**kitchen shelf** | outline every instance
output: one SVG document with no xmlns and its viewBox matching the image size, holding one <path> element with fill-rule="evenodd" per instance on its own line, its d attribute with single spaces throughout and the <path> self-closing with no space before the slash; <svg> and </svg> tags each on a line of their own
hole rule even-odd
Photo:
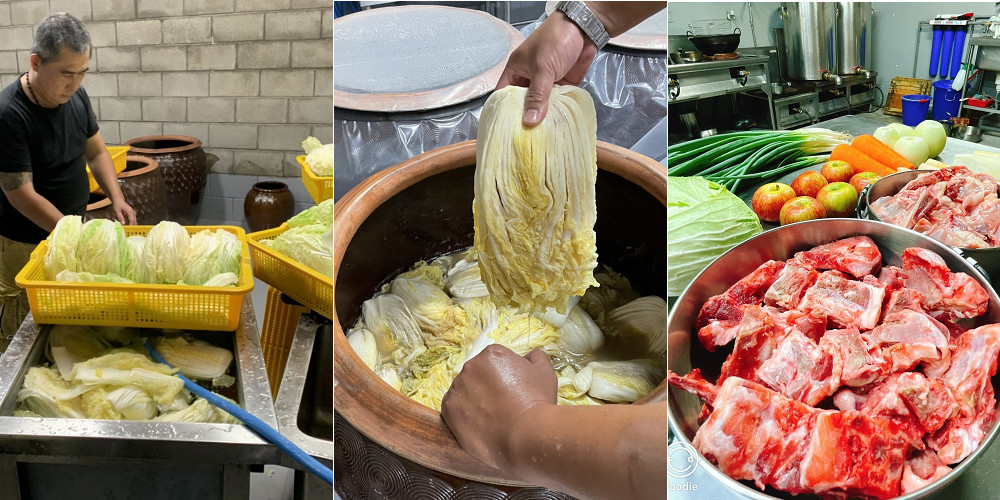
<svg viewBox="0 0 1000 500">
<path fill-rule="evenodd" d="M 966 110 L 983 112 L 990 114 L 1000 114 L 1000 109 L 991 108 L 987 108 L 972 106 L 963 103 L 962 108 Z"/>
</svg>

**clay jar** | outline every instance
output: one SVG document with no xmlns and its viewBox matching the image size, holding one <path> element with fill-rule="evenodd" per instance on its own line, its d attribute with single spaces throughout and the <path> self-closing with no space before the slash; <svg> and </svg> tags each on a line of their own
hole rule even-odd
<svg viewBox="0 0 1000 500">
<path fill-rule="evenodd" d="M 164 182 L 162 172 L 158 167 L 158 162 L 148 157 L 133 155 L 127 155 L 126 160 L 126 168 L 117 177 L 126 202 L 135 210 L 138 225 L 154 225 L 167 218 L 167 212 Z"/>
<path fill-rule="evenodd" d="M 254 232 L 277 227 L 289 219 L 294 214 L 294 199 L 286 184 L 278 181 L 265 181 L 254 184 L 245 197 L 244 206 L 244 212 L 250 231 Z"/>
<path fill-rule="evenodd" d="M 90 194 L 86 210 L 85 221 L 89 220 L 102 218 L 112 220 L 117 220 L 110 200 L 100 189 Z"/>
<path fill-rule="evenodd" d="M 131 147 L 130 154 L 148 157 L 156 161 L 162 174 L 165 194 L 167 219 L 186 225 L 193 225 L 198 217 L 198 211 L 203 189 L 206 183 L 208 167 L 201 141 L 193 137 L 174 135 L 140 137 L 128 140 L 125 144 Z"/>
</svg>

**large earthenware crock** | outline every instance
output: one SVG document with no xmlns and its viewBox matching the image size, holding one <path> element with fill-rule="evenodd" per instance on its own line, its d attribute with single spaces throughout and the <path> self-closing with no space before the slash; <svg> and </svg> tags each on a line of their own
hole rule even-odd
<svg viewBox="0 0 1000 500">
<path fill-rule="evenodd" d="M 335 429 L 335 470 L 340 478 L 349 469 L 362 472 L 376 456 L 391 454 L 394 465 L 372 481 L 401 481 L 400 488 L 416 485 L 467 490 L 477 485 L 497 493 L 489 498 L 527 486 L 507 473 L 487 466 L 463 451 L 438 412 L 415 402 L 386 384 L 356 356 L 343 335 L 359 318 L 362 302 L 374 295 L 380 286 L 416 262 L 470 246 L 474 236 L 472 207 L 476 153 L 475 140 L 431 150 L 379 173 L 354 188 L 335 204 L 334 213 L 334 338 L 334 401 L 338 427 L 343 421 L 383 450 L 360 458 L 351 433 Z M 667 297 L 666 276 L 667 254 L 666 240 L 667 188 L 665 167 L 645 156 L 599 141 L 597 148 L 597 241 L 599 260 L 631 280 L 632 284 L 643 293 Z M 667 400 L 666 380 L 635 404 Z M 431 497 L 443 497 L 451 493 L 435 490 Z M 543 498 L 559 498 L 560 493 L 550 491 Z"/>
<path fill-rule="evenodd" d="M 118 176 L 118 181 L 126 201 L 136 212 L 137 225 L 154 225 L 167 218 L 166 197 L 162 172 L 158 167 L 158 162 L 148 157 L 129 154 L 126 158 L 126 168 Z"/>
<path fill-rule="evenodd" d="M 176 135 L 161 135 L 140 137 L 128 140 L 125 144 L 131 147 L 130 154 L 149 157 L 157 161 L 163 177 L 166 194 L 167 218 L 183 225 L 192 225 L 196 222 L 203 189 L 207 181 L 208 166 L 201 141 L 193 137 Z"/>
</svg>

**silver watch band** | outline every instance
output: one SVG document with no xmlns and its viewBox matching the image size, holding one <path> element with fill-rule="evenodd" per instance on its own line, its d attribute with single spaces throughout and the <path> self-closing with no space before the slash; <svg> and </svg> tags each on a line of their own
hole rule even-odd
<svg viewBox="0 0 1000 500">
<path fill-rule="evenodd" d="M 610 37 L 604 26 L 601 22 L 587 6 L 583 1 L 561 1 L 556 4 L 556 9 L 562 12 L 571 20 L 580 27 L 587 36 L 594 42 L 598 49 L 603 48 L 608 42 Z"/>
</svg>

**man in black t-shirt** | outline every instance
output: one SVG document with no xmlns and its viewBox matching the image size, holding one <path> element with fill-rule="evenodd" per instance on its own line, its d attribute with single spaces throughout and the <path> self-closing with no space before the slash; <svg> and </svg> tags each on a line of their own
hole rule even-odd
<svg viewBox="0 0 1000 500">
<path fill-rule="evenodd" d="M 95 178 L 112 203 L 117 219 L 124 224 L 135 224 L 135 212 L 125 201 L 119 186 L 113 164 L 101 134 L 87 94 L 81 84 L 89 65 L 91 48 L 89 35 L 80 21 L 64 12 L 47 16 L 36 29 L 29 71 L 0 92 L 0 187 L 4 195 L 0 200 L 0 353 L 6 347 L 28 312 L 26 296 L 13 279 L 25 264 L 36 245 L 48 235 L 63 215 L 85 215 L 89 195 L 89 184 L 85 168 L 89 164 Z"/>
</svg>

